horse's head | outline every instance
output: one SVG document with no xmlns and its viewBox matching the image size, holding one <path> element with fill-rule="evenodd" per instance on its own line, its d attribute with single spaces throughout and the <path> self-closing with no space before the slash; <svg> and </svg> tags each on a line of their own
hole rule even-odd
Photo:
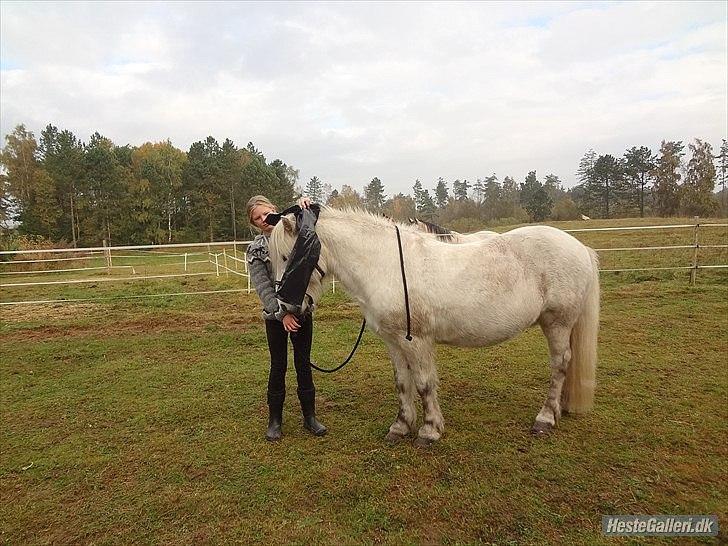
<svg viewBox="0 0 728 546">
<path fill-rule="evenodd" d="M 298 230 L 296 226 L 296 219 L 293 213 L 282 217 L 271 232 L 269 248 L 269 255 L 275 280 L 277 286 L 281 282 L 293 250 L 298 234 Z M 313 271 L 306 292 L 309 297 L 304 297 L 301 307 L 302 312 L 310 306 L 311 302 L 317 303 L 323 293 L 324 286 L 322 280 L 322 272 L 326 272 L 323 247 L 318 262 L 318 269 Z"/>
</svg>

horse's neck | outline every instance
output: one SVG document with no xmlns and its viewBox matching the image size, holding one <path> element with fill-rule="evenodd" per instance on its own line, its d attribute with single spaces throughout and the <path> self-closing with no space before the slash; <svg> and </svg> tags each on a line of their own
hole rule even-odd
<svg viewBox="0 0 728 546">
<path fill-rule="evenodd" d="M 389 275 L 382 275 L 378 272 L 390 270 L 394 266 L 399 267 L 397 263 L 389 263 L 392 259 L 391 252 L 384 251 L 387 245 L 392 245 L 396 252 L 396 237 L 394 228 L 384 230 L 378 225 L 358 222 L 350 223 L 345 218 L 321 218 L 315 229 L 323 245 L 326 249 L 328 270 L 342 283 L 352 297 L 362 302 L 368 301 L 379 284 L 384 284 Z M 374 276 L 381 281 L 377 283 L 371 281 Z"/>
</svg>

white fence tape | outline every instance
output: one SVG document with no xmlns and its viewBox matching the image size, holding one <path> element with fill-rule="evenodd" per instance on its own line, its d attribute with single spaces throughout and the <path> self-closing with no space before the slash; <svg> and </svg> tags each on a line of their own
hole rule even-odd
<svg viewBox="0 0 728 546">
<path fill-rule="evenodd" d="M 0 272 L 0 275 L 29 275 L 53 273 L 66 272 L 71 272 L 95 270 L 127 269 L 132 269 L 132 274 L 136 274 L 133 266 L 99 266 L 97 267 L 76 268 L 62 269 L 36 270 L 22 271 Z"/>
<path fill-rule="evenodd" d="M 213 247 L 236 246 L 246 246 L 253 241 L 232 241 L 230 242 L 189 243 L 182 243 L 158 245 L 131 245 L 108 247 L 67 248 L 61 249 L 46 249 L 26 250 L 0 251 L 0 255 L 36 254 L 49 253 L 57 253 L 68 252 L 72 253 L 79 252 L 101 252 L 125 250 L 150 250 L 169 248 L 196 248 Z"/>
<path fill-rule="evenodd" d="M 19 283 L 6 283 L 0 284 L 0 287 L 35 286 L 40 285 L 52 285 L 77 284 L 103 282 L 115 282 L 136 281 L 150 279 L 158 279 L 197 276 L 213 275 L 213 272 L 203 272 L 201 273 L 188 273 L 129 277 L 104 278 L 104 277 L 89 279 L 77 279 L 61 281 L 50 281 Z"/>
</svg>

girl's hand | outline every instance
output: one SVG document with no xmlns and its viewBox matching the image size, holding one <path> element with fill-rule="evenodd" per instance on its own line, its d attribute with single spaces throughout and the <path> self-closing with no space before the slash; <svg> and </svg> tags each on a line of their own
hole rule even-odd
<svg viewBox="0 0 728 546">
<path fill-rule="evenodd" d="M 299 330 L 300 326 L 294 314 L 289 313 L 284 316 L 282 320 L 283 325 L 285 331 L 290 332 L 296 332 Z"/>
<path fill-rule="evenodd" d="M 297 205 L 304 209 L 306 209 L 310 207 L 311 201 L 309 197 L 301 197 L 298 201 Z"/>
</svg>

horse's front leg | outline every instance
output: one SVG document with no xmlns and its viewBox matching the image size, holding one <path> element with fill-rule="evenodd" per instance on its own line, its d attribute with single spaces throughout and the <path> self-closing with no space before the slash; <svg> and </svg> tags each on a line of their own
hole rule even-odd
<svg viewBox="0 0 728 546">
<path fill-rule="evenodd" d="M 405 438 L 415 429 L 417 418 L 417 413 L 414 400 L 414 396 L 416 389 L 412 377 L 410 365 L 407 360 L 404 352 L 395 344 L 387 344 L 394 369 L 395 384 L 400 405 L 400 408 L 396 419 L 390 427 L 385 439 L 391 443 L 397 443 Z"/>
<path fill-rule="evenodd" d="M 423 404 L 424 421 L 418 432 L 418 436 L 415 442 L 417 446 L 426 447 L 439 440 L 444 430 L 444 421 L 437 397 L 438 377 L 435 362 L 434 344 L 430 341 L 419 338 L 414 338 L 408 347 L 407 360 L 410 366 L 414 382 Z"/>
</svg>

